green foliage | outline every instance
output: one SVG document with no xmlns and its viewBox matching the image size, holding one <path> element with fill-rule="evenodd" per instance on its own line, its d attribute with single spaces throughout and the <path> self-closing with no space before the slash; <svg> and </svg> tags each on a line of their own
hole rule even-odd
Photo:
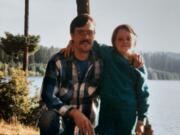
<svg viewBox="0 0 180 135">
<path fill-rule="evenodd" d="M 1 81 L 4 77 L 4 74 L 1 70 L 0 72 L 0 79 Z"/>
<path fill-rule="evenodd" d="M 36 93 L 35 97 L 31 98 L 31 106 L 29 111 L 26 115 L 26 119 L 22 121 L 24 122 L 22 123 L 33 126 L 37 126 L 39 118 L 40 118 L 41 113 L 42 109 L 41 110 L 42 107 L 39 103 L 39 95 L 37 94 Z"/>
<path fill-rule="evenodd" d="M 0 63 L 0 70 L 3 71 L 4 67 L 4 65 L 1 61 Z"/>
<path fill-rule="evenodd" d="M 40 65 L 36 67 L 36 71 L 43 75 L 44 75 L 45 71 L 45 67 L 44 66 L 39 64 Z"/>
<path fill-rule="evenodd" d="M 51 56 L 58 52 L 60 49 L 58 48 L 50 47 L 50 48 L 42 46 L 40 46 L 40 49 L 33 55 L 35 56 L 30 56 L 30 58 L 29 62 L 32 63 L 32 62 L 35 63 L 42 63 L 47 64 L 47 63 Z"/>
<path fill-rule="evenodd" d="M 0 71 L 2 71 L 4 76 L 7 76 L 8 72 L 7 69 L 8 71 L 7 67 L 8 69 L 8 65 L 5 63 L 0 62 Z"/>
<path fill-rule="evenodd" d="M 5 32 L 5 38 L 3 37 L 0 38 L 1 44 L 2 45 L 0 45 L 3 50 L 9 55 L 18 56 L 18 55 L 22 55 L 25 48 L 27 45 L 29 48 L 29 54 L 33 54 L 35 52 L 39 49 L 39 45 L 38 45 L 40 38 L 40 36 L 28 35 L 30 36 L 26 37 L 23 35 L 14 35 L 8 32 Z"/>
<path fill-rule="evenodd" d="M 34 71 L 36 76 L 37 75 L 43 76 L 45 72 L 46 64 L 34 63 L 35 64 L 30 64 L 29 67 L 29 71 L 33 71 Z M 30 73 L 31 72 L 29 72 L 29 73 Z"/>
<path fill-rule="evenodd" d="M 25 115 L 30 109 L 30 100 L 28 97 L 28 93 L 29 89 L 28 88 L 28 84 L 25 76 L 25 72 L 19 69 L 17 69 L 12 71 L 12 76 L 9 82 L 3 82 L 1 78 L 0 89 L 0 116 L 7 120 L 13 117 L 14 116 L 16 116 L 18 119 L 19 120 L 23 119 L 23 115 Z"/>
<path fill-rule="evenodd" d="M 29 84 L 26 79 L 25 72 L 19 69 L 12 69 L 12 75 L 9 81 L 4 81 L 4 76 L 3 72 L 0 71 L 0 112 L 0 118 L 2 118 L 7 121 L 8 121 L 14 118 L 14 117 L 18 119 L 17 120 L 25 124 L 30 125 L 36 125 L 37 123 L 38 117 L 39 119 L 41 107 L 39 105 L 39 97 L 37 93 L 36 96 L 31 98 L 29 96 L 29 91 L 28 84 Z"/>
</svg>

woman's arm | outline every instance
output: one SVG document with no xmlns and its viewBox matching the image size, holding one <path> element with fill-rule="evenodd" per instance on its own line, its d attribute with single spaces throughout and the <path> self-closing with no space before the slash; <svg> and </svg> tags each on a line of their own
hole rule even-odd
<svg viewBox="0 0 180 135">
<path fill-rule="evenodd" d="M 145 66 L 139 69 L 136 69 L 137 73 L 136 91 L 137 101 L 137 106 L 138 116 L 138 120 L 139 120 L 143 121 L 144 119 L 147 115 L 148 108 L 149 106 L 148 102 L 149 92 L 148 93 L 149 88 L 147 82 L 147 72 Z"/>
<path fill-rule="evenodd" d="M 108 54 L 109 56 L 111 49 L 112 51 L 112 48 L 114 47 L 103 44 L 98 43 L 96 40 L 95 40 L 93 44 L 93 51 L 97 54 L 98 54 L 99 57 L 103 59 L 105 59 Z"/>
<path fill-rule="evenodd" d="M 148 93 L 149 88 L 147 82 L 147 75 L 148 77 L 147 72 L 145 66 L 142 67 L 138 69 L 136 69 L 137 76 L 136 89 L 137 105 L 138 121 L 136 125 L 136 134 L 142 134 L 144 130 L 144 124 L 146 119 L 149 106 L 148 102 L 149 92 Z"/>
</svg>

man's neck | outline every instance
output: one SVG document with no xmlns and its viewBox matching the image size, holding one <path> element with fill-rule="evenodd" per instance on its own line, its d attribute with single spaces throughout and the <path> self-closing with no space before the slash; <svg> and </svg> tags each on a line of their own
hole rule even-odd
<svg viewBox="0 0 180 135">
<path fill-rule="evenodd" d="M 81 61 L 87 60 L 89 56 L 89 53 L 81 52 L 77 50 L 75 50 L 74 54 L 76 58 L 77 59 Z"/>
</svg>

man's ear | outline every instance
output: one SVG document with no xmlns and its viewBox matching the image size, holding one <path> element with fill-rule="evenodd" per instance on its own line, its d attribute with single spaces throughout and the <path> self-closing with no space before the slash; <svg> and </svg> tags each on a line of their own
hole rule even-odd
<svg viewBox="0 0 180 135">
<path fill-rule="evenodd" d="M 71 39 L 70 42 L 70 44 L 74 45 L 74 40 Z"/>
<path fill-rule="evenodd" d="M 72 35 L 71 36 L 71 40 L 70 41 L 73 45 L 74 41 L 73 39 L 74 39 Z"/>
<path fill-rule="evenodd" d="M 71 35 L 71 40 L 73 40 L 73 33 L 69 34 Z"/>
<path fill-rule="evenodd" d="M 71 36 L 72 41 L 74 39 L 76 34 L 74 32 L 70 34 Z"/>
</svg>

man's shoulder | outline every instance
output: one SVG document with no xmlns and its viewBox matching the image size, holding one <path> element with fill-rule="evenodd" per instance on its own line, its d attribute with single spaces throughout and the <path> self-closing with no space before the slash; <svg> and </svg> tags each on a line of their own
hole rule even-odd
<svg viewBox="0 0 180 135">
<path fill-rule="evenodd" d="M 64 57 L 64 54 L 59 51 L 60 52 L 58 52 L 51 57 L 48 63 L 48 65 L 55 65 L 56 68 L 61 69 L 63 67 L 65 67 L 71 63 L 72 63 L 73 60 L 72 55 L 68 57 Z"/>
<path fill-rule="evenodd" d="M 60 52 L 58 52 L 51 56 L 50 60 L 48 61 L 51 62 L 55 62 L 60 60 L 64 60 L 65 58 L 63 54 L 59 51 Z"/>
</svg>

